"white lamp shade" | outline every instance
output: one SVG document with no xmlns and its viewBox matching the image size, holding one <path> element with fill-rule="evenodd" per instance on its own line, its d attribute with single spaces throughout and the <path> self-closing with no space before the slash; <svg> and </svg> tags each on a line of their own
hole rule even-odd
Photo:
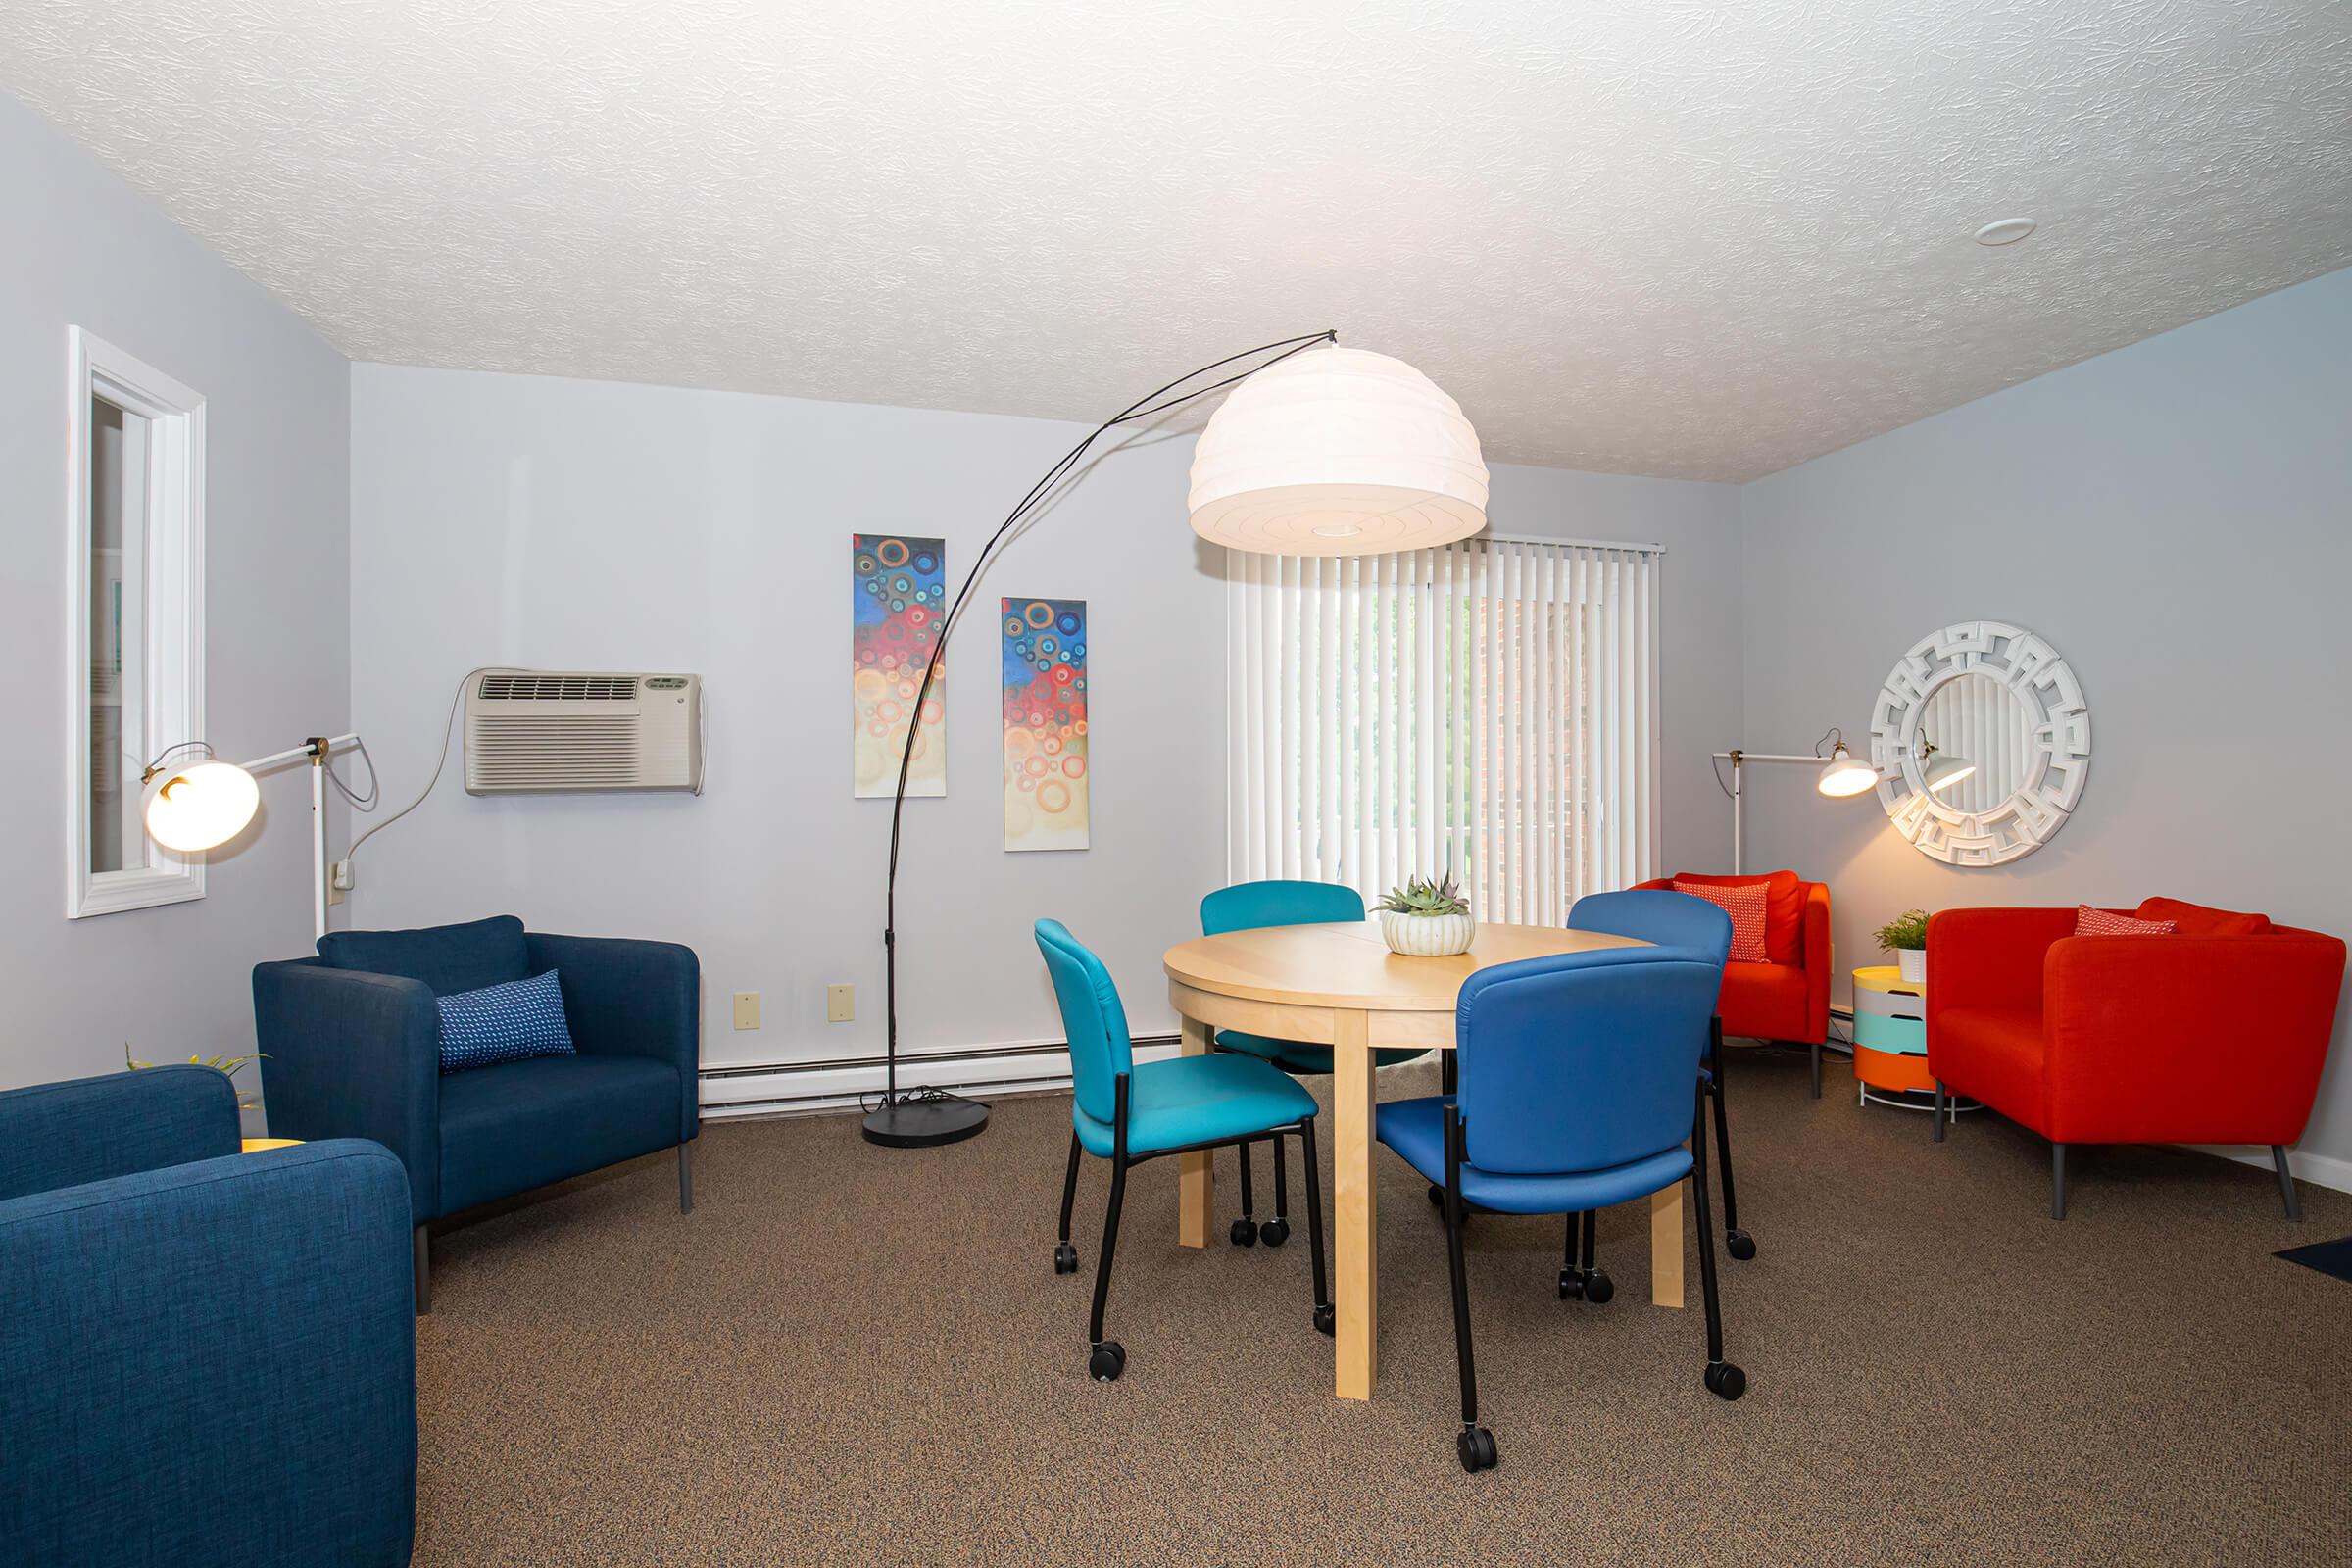
<svg viewBox="0 0 2352 1568">
<path fill-rule="evenodd" d="M 1931 793 L 1940 792 L 1949 786 L 1973 775 L 1977 770 L 1976 764 L 1969 760 L 1946 753 L 1939 753 L 1929 761 L 1924 773 L 1924 782 Z"/>
<path fill-rule="evenodd" d="M 1877 771 L 1867 763 L 1855 759 L 1843 744 L 1839 743 L 1834 747 L 1831 759 L 1819 774 L 1818 787 L 1821 794 L 1834 797 L 1851 797 L 1874 788 L 1878 781 Z"/>
<path fill-rule="evenodd" d="M 1195 448 L 1189 501 L 1192 526 L 1201 537 L 1230 548 L 1266 554 L 1352 556 L 1430 548 L 1470 536 L 1485 526 L 1490 481 L 1476 433 L 1454 401 L 1416 368 L 1386 355 L 1335 347 L 1298 353 L 1253 374 L 1237 386 L 1210 420 Z"/>
<path fill-rule="evenodd" d="M 191 767 L 171 769 L 158 774 L 149 787 L 144 811 L 147 833 L 167 849 L 182 854 L 211 849 L 237 835 L 253 817 L 260 802 L 257 782 L 244 768 L 218 760 L 206 760 Z"/>
</svg>

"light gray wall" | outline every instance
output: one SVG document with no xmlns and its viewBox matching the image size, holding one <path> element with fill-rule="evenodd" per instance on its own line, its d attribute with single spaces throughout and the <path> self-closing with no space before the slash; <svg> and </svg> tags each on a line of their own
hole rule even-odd
<svg viewBox="0 0 2352 1568">
<path fill-rule="evenodd" d="M 881 895 L 889 803 L 850 799 L 845 734 L 849 535 L 892 529 L 947 536 L 954 582 L 1002 513 L 1083 430 L 1064 423 L 615 384 L 358 365 L 353 373 L 351 636 L 354 709 L 399 804 L 423 783 L 458 676 L 477 664 L 700 670 L 709 679 L 710 766 L 704 798 L 468 798 L 452 772 L 425 806 L 361 851 L 354 921 L 390 926 L 512 910 L 541 928 L 665 937 L 694 945 L 705 961 L 708 1063 L 803 1060 L 870 1054 L 882 1047 Z M 1173 1029 L 1157 963 L 1164 947 L 1197 932 L 1197 899 L 1223 879 L 1224 603 L 1217 559 L 1184 521 L 1189 437 L 1117 452 L 994 566 L 951 655 L 949 797 L 908 803 L 900 904 L 904 1044 L 918 1050 L 1059 1039 L 1060 1029 L 1028 928 L 1051 912 L 1098 947 L 1119 978 L 1138 1033 Z M 1670 808 L 1675 853 L 1712 859 L 1729 818 L 1703 807 L 1703 751 L 1736 733 L 1739 591 L 1737 496 L 1728 487 L 1497 468 L 1493 515 L 1503 531 L 1662 542 Z M 1092 612 L 1094 841 L 1087 853 L 1003 853 L 993 609 L 1005 593 L 1087 598 Z M 724 1002 L 737 989 L 764 993 L 762 1031 L 733 1032 Z M 825 984 L 858 985 L 858 1020 L 825 1022 Z"/>
<path fill-rule="evenodd" d="M 349 653 L 342 614 L 348 557 L 348 363 L 288 311 L 16 100 L 0 93 L 0 521 L 7 529 L 9 566 L 0 575 L 0 654 L 7 667 L 9 765 L 0 806 L 0 976 L 10 1002 L 0 1036 L 0 1087 L 120 1069 L 125 1041 L 144 1058 L 251 1049 L 250 966 L 310 949 L 306 780 L 265 780 L 263 822 L 214 857 L 206 900 L 70 922 L 64 918 L 67 326 L 80 324 L 208 397 L 208 704 L 211 738 L 227 758 L 259 756 L 345 726 Z"/>
<path fill-rule="evenodd" d="M 1943 623 L 1973 617 L 2006 619 L 2045 635 L 2076 667 L 2093 711 L 2093 760 L 2083 803 L 2050 846 L 2002 869 L 1960 870 L 1929 861 L 1892 833 L 1874 798 L 1827 802 L 1803 778 L 1760 771 L 1750 779 L 1751 867 L 1790 865 L 1834 885 L 1838 964 L 1881 962 L 1866 935 L 1903 907 L 1999 904 L 2132 904 L 2152 893 L 2259 911 L 2292 924 L 2352 934 L 2352 827 L 2336 803 L 2352 770 L 2347 605 L 2352 596 L 2352 270 L 2329 275 L 1962 407 L 1746 486 L 1745 742 L 1751 749 L 1802 751 L 1828 723 L 1865 737 L 1878 685 L 1909 644 Z M 2352 1077 L 2340 1015 L 2335 1052 L 2304 1151 L 2352 1160 Z M 2245 998 L 2248 1027 L 2260 1028 L 2261 998 Z"/>
<path fill-rule="evenodd" d="M 1740 673 L 1743 537 L 1740 522 L 1740 491 L 1734 486 L 1498 465 L 1492 469 L 1491 523 L 1497 533 L 1662 544 L 1660 621 L 1662 832 L 1660 875 L 1680 870 L 1703 872 L 1729 863 L 1731 808 L 1710 778 L 1709 753 L 1739 744 L 1742 722 Z"/>
</svg>

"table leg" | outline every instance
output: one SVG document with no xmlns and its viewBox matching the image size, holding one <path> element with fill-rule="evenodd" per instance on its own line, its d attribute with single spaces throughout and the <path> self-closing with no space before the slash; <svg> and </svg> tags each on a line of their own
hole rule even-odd
<svg viewBox="0 0 2352 1568">
<path fill-rule="evenodd" d="M 1200 1249 L 1208 1245 L 1214 1185 L 1212 1152 L 1203 1151 L 1179 1154 L 1179 1245 Z M 1206 1054 L 1212 1048 L 1212 1032 L 1207 1024 L 1186 1017 L 1181 1019 L 1182 1055 Z"/>
<path fill-rule="evenodd" d="M 1680 1309 L 1684 1306 L 1684 1182 L 1679 1181 L 1653 1194 L 1651 1201 L 1651 1265 L 1653 1305 Z"/>
<path fill-rule="evenodd" d="M 1376 1277 L 1377 1222 L 1372 1155 L 1375 1080 L 1374 1056 L 1368 1046 L 1368 1018 L 1362 1011 L 1334 1013 L 1334 1120 L 1336 1296 L 1336 1396 L 1346 1399 L 1370 1399 L 1377 1374 Z"/>
</svg>

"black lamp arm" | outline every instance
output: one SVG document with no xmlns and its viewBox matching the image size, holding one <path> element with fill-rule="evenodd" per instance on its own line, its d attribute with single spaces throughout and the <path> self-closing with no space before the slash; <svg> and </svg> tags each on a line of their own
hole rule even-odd
<svg viewBox="0 0 2352 1568">
<path fill-rule="evenodd" d="M 1224 389 L 1276 363 L 1320 344 L 1338 342 L 1337 330 L 1329 330 L 1268 343 L 1208 363 L 1153 390 L 1094 428 L 1032 485 L 982 547 L 939 624 L 909 714 L 894 794 L 886 889 L 886 1088 L 880 1103 L 887 1105 L 902 1099 L 897 1086 L 898 1020 L 896 1007 L 895 891 L 901 853 L 904 802 L 918 726 L 945 647 L 978 579 L 1004 539 L 1066 477 L 1097 440 L 1117 426 L 1155 416 Z M 1177 388 L 1223 368 L 1263 355 L 1270 356 L 1242 370 L 1174 396 Z"/>
</svg>

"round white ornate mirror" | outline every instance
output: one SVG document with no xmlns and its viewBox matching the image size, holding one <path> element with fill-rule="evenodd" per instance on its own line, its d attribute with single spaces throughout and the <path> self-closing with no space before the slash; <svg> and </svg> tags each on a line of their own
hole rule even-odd
<svg viewBox="0 0 2352 1568">
<path fill-rule="evenodd" d="M 2030 854 L 2052 838 L 2078 804 L 2087 776 L 2090 737 L 2088 710 L 2070 665 L 2043 638 L 1997 620 L 1947 625 L 1915 644 L 1887 675 L 1874 708 L 1870 759 L 1881 774 L 1877 792 L 1890 819 L 1913 846 L 1932 858 L 1955 865 L 1997 865 Z"/>
</svg>

